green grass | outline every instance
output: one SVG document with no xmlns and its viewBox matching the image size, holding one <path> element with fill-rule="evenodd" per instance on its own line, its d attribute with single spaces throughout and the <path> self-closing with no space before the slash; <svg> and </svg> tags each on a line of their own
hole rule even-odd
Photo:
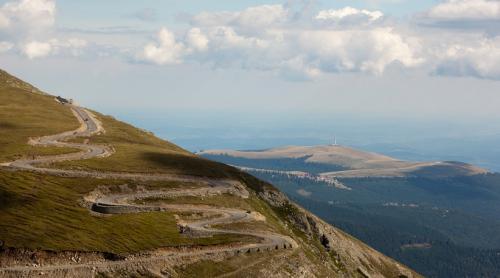
<svg viewBox="0 0 500 278">
<path fill-rule="evenodd" d="M 0 171 L 0 229 L 0 239 L 8 247 L 50 250 L 67 250 L 100 251 L 121 254 L 169 246 L 210 245 L 232 242 L 249 241 L 249 238 L 231 235 L 217 235 L 212 237 L 193 239 L 181 236 L 178 231 L 173 213 L 146 213 L 117 215 L 106 217 L 93 216 L 87 209 L 79 205 L 82 196 L 90 191 L 99 184 L 116 185 L 123 184 L 123 181 L 114 181 L 83 179 L 75 179 L 45 176 L 36 174 Z"/>
<path fill-rule="evenodd" d="M 174 268 L 177 274 L 181 277 L 215 277 L 222 274 L 234 271 L 238 269 L 238 265 L 234 265 L 227 261 L 223 261 L 221 262 L 215 263 L 211 260 L 203 260 L 198 262 L 197 262 L 187 266 L 181 267 L 176 267 Z"/>
<path fill-rule="evenodd" d="M 27 144 L 30 137 L 36 137 L 54 134 L 78 128 L 79 124 L 77 120 L 73 115 L 69 108 L 58 103 L 52 97 L 39 94 L 29 93 L 21 89 L 7 86 L 0 82 L 0 162 L 5 162 L 17 159 L 24 156 L 33 156 L 59 154 L 73 152 L 73 149 L 45 147 L 34 147 Z"/>
<path fill-rule="evenodd" d="M 126 184 L 132 189 L 141 186 L 152 189 L 177 188 L 184 186 L 193 187 L 192 183 L 166 182 L 158 182 L 148 183 L 116 180 L 99 180 L 87 178 L 65 178 L 32 173 L 0 171 L 0 232 L 0 239 L 7 247 L 50 250 L 56 251 L 65 250 L 98 251 L 122 254 L 164 247 L 220 244 L 234 242 L 250 242 L 255 238 L 235 235 L 217 235 L 205 238 L 192 239 L 179 235 L 174 216 L 175 212 L 128 214 L 100 217 L 92 215 L 87 209 L 80 205 L 81 198 L 100 185 L 108 186 L 112 192 L 120 192 L 120 185 Z M 258 211 L 268 219 L 268 229 L 280 232 L 285 231 L 268 205 L 253 195 L 247 200 L 227 195 L 215 196 L 201 199 L 197 198 L 182 197 L 174 202 L 214 205 L 228 207 L 236 207 Z M 253 229 L 260 230 L 256 225 Z"/>
<path fill-rule="evenodd" d="M 238 175 L 238 171 L 226 165 L 208 160 L 195 155 L 171 143 L 156 137 L 152 134 L 136 128 L 128 124 L 119 121 L 110 116 L 106 116 L 96 113 L 98 117 L 102 122 L 107 133 L 89 138 L 89 143 L 110 145 L 117 151 L 109 157 L 105 158 L 98 158 L 80 161 L 75 161 L 63 162 L 52 165 L 52 167 L 60 168 L 83 169 L 102 171 L 136 172 L 145 173 L 164 173 L 182 175 L 188 175 L 219 178 L 228 178 Z"/>
<path fill-rule="evenodd" d="M 153 197 L 137 200 L 136 202 L 140 204 L 144 203 L 157 203 L 180 204 L 190 204 L 199 205 L 197 204 L 210 205 L 219 207 L 232 208 L 239 208 L 245 210 L 250 210 L 252 209 L 251 205 L 247 203 L 246 199 L 235 196 L 228 194 L 220 194 L 222 195 L 207 196 L 203 197 L 195 196 L 189 196 L 167 197 Z"/>
</svg>

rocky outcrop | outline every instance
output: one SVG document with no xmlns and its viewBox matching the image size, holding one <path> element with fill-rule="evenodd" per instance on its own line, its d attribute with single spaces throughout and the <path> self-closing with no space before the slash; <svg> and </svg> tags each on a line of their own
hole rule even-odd
<svg viewBox="0 0 500 278">
<path fill-rule="evenodd" d="M 354 238 L 327 223 L 303 208 L 292 202 L 280 191 L 267 189 L 260 193 L 260 197 L 266 201 L 278 211 L 281 212 L 294 227 L 302 232 L 312 241 L 317 241 L 326 251 L 330 253 L 337 265 L 344 269 L 344 271 L 353 275 L 365 277 L 421 277 L 417 273 L 389 258 Z"/>
</svg>

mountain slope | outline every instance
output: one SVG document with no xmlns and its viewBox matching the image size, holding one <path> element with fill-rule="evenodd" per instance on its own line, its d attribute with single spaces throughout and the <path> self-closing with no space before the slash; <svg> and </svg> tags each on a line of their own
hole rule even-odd
<svg viewBox="0 0 500 278">
<path fill-rule="evenodd" d="M 416 273 L 324 222 L 291 202 L 274 187 L 232 167 L 201 158 L 155 136 L 109 117 L 74 106 L 59 104 L 50 96 L 41 94 L 31 86 L 4 73 L 0 75 L 0 96 L 1 100 L 0 125 L 4 142 L 0 151 L 0 267 L 0 276 L 38 275 L 59 276 L 109 275 L 114 276 L 183 276 L 216 275 L 283 277 L 281 276 L 416 277 Z"/>
</svg>

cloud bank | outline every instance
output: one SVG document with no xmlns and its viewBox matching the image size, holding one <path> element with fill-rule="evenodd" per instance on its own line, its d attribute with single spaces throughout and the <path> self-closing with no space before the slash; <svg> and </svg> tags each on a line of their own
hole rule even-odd
<svg viewBox="0 0 500 278">
<path fill-rule="evenodd" d="M 155 32 L 148 30 L 149 37 L 142 32 L 120 31 L 119 35 L 123 37 L 115 43 L 112 36 L 117 36 L 117 32 L 80 33 L 62 28 L 56 28 L 57 10 L 56 0 L 11 0 L 0 6 L 0 54 L 11 53 L 22 55 L 28 59 L 38 59 L 51 56 L 62 56 L 73 57 L 88 53 L 87 57 L 116 56 L 124 61 L 141 62 L 161 66 L 174 66 L 187 63 L 205 65 L 212 68 L 240 69 L 270 73 L 292 80 L 310 80 L 334 74 L 352 73 L 382 76 L 391 66 L 403 71 L 420 70 L 436 75 L 463 76 L 495 80 L 500 80 L 500 0 L 446 0 L 425 11 L 414 15 L 411 20 L 394 18 L 378 10 L 361 9 L 350 7 L 335 9 L 317 9 L 312 5 L 300 7 L 288 3 L 281 5 L 261 5 L 234 11 L 207 11 L 189 16 L 184 25 L 173 27 L 161 24 L 154 10 L 147 9 L 134 16 L 157 26 Z M 67 35 L 76 32 L 76 37 Z"/>
<path fill-rule="evenodd" d="M 184 63 L 195 63 L 206 64 L 216 67 L 235 67 L 250 70 L 271 71 L 291 79 L 312 79 L 334 73 L 360 73 L 382 75 L 390 65 L 397 65 L 402 69 L 420 68 L 434 74 L 454 76 L 470 76 L 489 79 L 500 79 L 498 68 L 500 61 L 498 56 L 499 42 L 498 36 L 481 30 L 466 28 L 460 24 L 474 21 L 495 20 L 500 19 L 500 2 L 483 0 L 450 0 L 439 4 L 422 14 L 416 17 L 416 25 L 388 18 L 381 11 L 351 8 L 317 10 L 313 15 L 297 20 L 296 12 L 285 5 L 267 5 L 252 7 L 240 11 L 224 12 L 205 12 L 192 16 L 189 29 L 183 30 L 170 30 L 166 27 L 162 28 L 153 40 L 140 51 L 138 56 L 143 61 L 160 65 L 168 65 Z M 434 29 L 416 28 L 423 23 L 443 24 L 439 32 Z M 453 30 L 449 30 L 450 21 L 454 21 Z"/>
<path fill-rule="evenodd" d="M 205 12 L 193 17 L 191 21 L 191 28 L 176 35 L 165 27 L 160 30 L 154 41 L 147 44 L 138 56 L 145 61 L 160 65 L 177 64 L 185 62 L 197 62 L 220 67 L 240 67 L 245 69 L 274 71 L 289 77 L 313 78 L 326 73 L 349 72 L 360 72 L 381 75 L 390 64 L 397 63 L 408 68 L 417 66 L 425 60 L 414 51 L 417 40 L 396 30 L 392 27 L 378 25 L 368 26 L 366 22 L 373 22 L 382 18 L 383 14 L 378 11 L 359 10 L 352 8 L 320 11 L 307 22 L 295 22 L 291 12 L 282 5 L 264 5 L 237 12 Z M 326 22 L 332 22 L 340 24 L 323 24 Z"/>
<path fill-rule="evenodd" d="M 56 9 L 55 1 L 49 0 L 19 0 L 21 1 L 6 2 L 0 9 L 0 29 L 3 31 L 21 31 L 21 34 L 40 32 L 48 28 L 52 27 L 55 21 Z"/>
<path fill-rule="evenodd" d="M 383 18 L 384 14 L 380 11 L 370 11 L 365 9 L 361 10 L 350 7 L 346 7 L 341 9 L 335 10 L 334 9 L 328 10 L 323 10 L 318 13 L 315 18 L 319 20 L 329 21 L 337 23 L 371 23 L 379 20 Z"/>
<path fill-rule="evenodd" d="M 0 9 L 0 52 L 4 52 L 16 50 L 30 59 L 40 58 L 56 54 L 65 54 L 78 55 L 87 44 L 84 40 L 75 38 L 57 38 L 54 30 L 54 26 L 56 18 L 56 4 L 55 0 L 19 0 L 5 3 Z"/>
<path fill-rule="evenodd" d="M 500 19 L 500 2 L 493 0 L 449 0 L 449 1 L 439 4 L 434 7 L 427 13 L 430 18 L 453 20 L 483 20 Z"/>
<path fill-rule="evenodd" d="M 473 76 L 475 77 L 500 80 L 500 36 L 493 39 L 483 39 L 470 45 L 453 45 L 448 48 L 442 60 L 439 64 L 436 70 L 436 74 L 458 76 Z"/>
<path fill-rule="evenodd" d="M 500 1 L 496 0 L 449 0 L 438 4 L 423 14 L 417 17 L 417 22 L 430 27 L 439 28 L 439 32 L 435 35 L 442 36 L 442 39 L 430 38 L 427 44 L 433 50 L 430 55 L 435 62 L 432 72 L 437 75 L 458 76 L 467 76 L 500 81 Z M 431 37 L 424 33 L 421 37 Z"/>
</svg>

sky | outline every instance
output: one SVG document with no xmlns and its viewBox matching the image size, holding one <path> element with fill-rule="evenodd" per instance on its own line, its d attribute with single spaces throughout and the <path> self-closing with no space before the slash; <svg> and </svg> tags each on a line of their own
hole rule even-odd
<svg viewBox="0 0 500 278">
<path fill-rule="evenodd" d="M 348 144 L 386 151 L 388 146 L 428 146 L 441 141 L 444 149 L 451 137 L 456 147 L 444 152 L 443 157 L 458 152 L 470 153 L 476 143 L 489 146 L 463 159 L 479 161 L 490 151 L 500 134 L 500 0 L 366 0 L 344 1 L 297 0 L 281 1 L 219 0 L 215 1 L 133 0 L 0 0 L 0 67 L 51 93 L 73 98 L 81 104 L 146 128 L 191 150 L 214 147 L 257 148 L 285 144 L 311 144 L 328 142 L 334 134 Z"/>
</svg>

